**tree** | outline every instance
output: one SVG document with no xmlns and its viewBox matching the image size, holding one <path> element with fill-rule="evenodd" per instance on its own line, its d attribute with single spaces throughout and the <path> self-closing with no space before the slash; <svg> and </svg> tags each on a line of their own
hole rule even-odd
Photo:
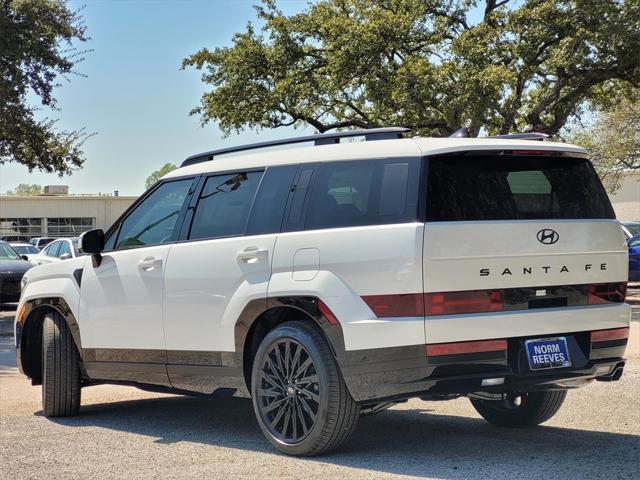
<svg viewBox="0 0 640 480">
<path fill-rule="evenodd" d="M 176 165 L 170 163 L 166 163 L 159 169 L 151 173 L 147 178 L 145 182 L 145 188 L 148 189 L 153 185 L 161 178 L 168 173 L 176 169 Z"/>
<path fill-rule="evenodd" d="M 570 134 L 568 140 L 586 148 L 608 191 L 613 193 L 619 188 L 622 175 L 626 172 L 640 170 L 640 91 L 630 97 L 622 100 L 620 104 L 611 110 L 599 113 L 590 127 L 577 130 Z"/>
<path fill-rule="evenodd" d="M 28 104 L 29 95 L 38 98 L 43 107 L 54 110 L 58 109 L 52 92 L 60 78 L 67 79 L 74 73 L 74 66 L 81 58 L 81 53 L 73 47 L 72 40 L 85 42 L 85 27 L 79 14 L 69 10 L 63 0 L 0 0 L 0 164 L 15 162 L 25 165 L 30 171 L 34 169 L 61 174 L 69 173 L 83 164 L 82 144 L 86 137 L 84 130 L 64 131 L 56 128 L 56 121 L 48 118 L 40 120 L 35 117 L 36 109 Z"/>
<path fill-rule="evenodd" d="M 24 196 L 34 196 L 42 194 L 43 189 L 41 185 L 35 184 L 20 184 L 12 191 L 7 191 L 7 195 Z"/>
<path fill-rule="evenodd" d="M 201 115 L 202 123 L 216 122 L 225 134 L 248 127 L 255 129 L 310 125 L 320 132 L 338 128 L 352 127 L 367 128 L 393 125 L 408 126 L 421 135 L 447 135 L 465 125 L 476 135 L 482 129 L 491 134 L 519 131 L 539 131 L 553 135 L 587 106 L 595 108 L 614 98 L 628 85 L 640 86 L 640 2 L 636 0 L 528 0 L 519 3 L 506 0 L 363 0 L 321 0 L 297 15 L 285 16 L 273 0 L 264 0 L 257 13 L 264 26 L 258 32 L 250 23 L 245 31 L 234 36 L 232 46 L 201 50 L 183 60 L 183 68 L 194 67 L 203 71 L 203 81 L 211 87 L 191 113 Z M 475 21 L 479 7 L 482 17 Z"/>
</svg>

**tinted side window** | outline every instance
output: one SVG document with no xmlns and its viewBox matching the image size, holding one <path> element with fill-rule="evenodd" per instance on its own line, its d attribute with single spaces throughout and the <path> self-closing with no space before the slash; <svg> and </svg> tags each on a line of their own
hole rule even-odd
<svg viewBox="0 0 640 480">
<path fill-rule="evenodd" d="M 71 254 L 71 250 L 68 242 L 66 241 L 62 241 L 61 244 L 60 248 L 56 256 L 59 257 L 60 257 L 66 253 Z"/>
<path fill-rule="evenodd" d="M 419 164 L 417 160 L 404 160 L 393 160 L 356 161 L 327 163 L 320 165 L 319 173 L 312 192 L 305 229 L 314 229 L 396 223 L 406 222 L 415 220 L 417 215 L 417 207 Z"/>
<path fill-rule="evenodd" d="M 247 172 L 212 176 L 207 179 L 200 195 L 196 208 L 188 238 L 193 239 L 216 238 L 243 234 L 245 229 L 255 194 L 263 172 Z"/>
<path fill-rule="evenodd" d="M 113 250 L 115 246 L 115 242 L 119 228 L 115 228 L 109 235 L 105 240 L 104 252 L 105 251 L 109 251 Z"/>
<path fill-rule="evenodd" d="M 179 214 L 192 183 L 192 179 L 165 182 L 158 187 L 138 205 L 123 221 L 117 241 L 116 249 L 124 249 L 166 243 L 171 241 Z"/>
<path fill-rule="evenodd" d="M 254 235 L 280 232 L 284 212 L 287 200 L 297 168 L 297 166 L 291 165 L 292 166 L 272 167 L 267 169 L 261 182 L 250 216 L 246 231 L 246 235 Z"/>
<path fill-rule="evenodd" d="M 46 255 L 52 257 L 58 257 L 58 253 L 62 244 L 62 242 L 53 242 L 48 246 L 46 247 L 45 252 Z"/>
</svg>

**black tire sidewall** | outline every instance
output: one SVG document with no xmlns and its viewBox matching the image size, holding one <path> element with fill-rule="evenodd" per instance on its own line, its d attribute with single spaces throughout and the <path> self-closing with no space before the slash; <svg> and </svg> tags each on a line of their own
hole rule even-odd
<svg viewBox="0 0 640 480">
<path fill-rule="evenodd" d="M 526 398 L 521 406 L 514 408 L 507 408 L 502 406 L 500 402 L 487 400 L 471 399 L 471 403 L 481 416 L 490 423 L 501 427 L 512 428 L 523 428 L 536 426 L 550 419 L 560 408 L 566 396 L 566 390 L 551 390 L 547 391 L 540 391 L 528 392 Z"/>
<path fill-rule="evenodd" d="M 331 394 L 329 390 L 331 370 L 335 370 L 335 366 L 329 365 L 321 350 L 322 346 L 317 344 L 321 341 L 326 342 L 319 332 L 312 327 L 300 322 L 288 322 L 277 327 L 267 334 L 261 343 L 255 355 L 252 372 L 251 389 L 253 408 L 260 428 L 271 444 L 281 451 L 291 455 L 305 455 L 310 453 L 319 442 L 329 413 L 329 398 Z M 319 378 L 319 407 L 316 420 L 308 435 L 300 442 L 293 444 L 284 443 L 273 435 L 263 421 L 257 398 L 257 390 L 260 381 L 259 372 L 270 349 L 275 342 L 284 338 L 290 338 L 298 342 L 306 349 L 312 360 Z"/>
</svg>

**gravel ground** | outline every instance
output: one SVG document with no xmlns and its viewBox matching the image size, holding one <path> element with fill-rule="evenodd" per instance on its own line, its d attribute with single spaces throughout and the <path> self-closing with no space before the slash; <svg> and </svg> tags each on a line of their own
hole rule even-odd
<svg viewBox="0 0 640 480">
<path fill-rule="evenodd" d="M 635 321 L 629 362 L 621 381 L 613 383 L 596 383 L 569 393 L 566 403 L 557 415 L 543 426 L 528 430 L 497 429 L 484 422 L 465 399 L 443 402 L 410 401 L 377 416 L 363 418 L 348 445 L 339 453 L 311 459 L 296 459 L 277 454 L 262 437 L 255 421 L 250 401 L 245 399 L 204 399 L 146 393 L 133 388 L 117 386 L 97 386 L 84 389 L 81 415 L 74 418 L 50 420 L 41 416 L 40 387 L 34 387 L 16 370 L 11 336 L 0 331 L 0 478 L 69 478 L 221 478 L 307 478 L 311 479 L 380 478 L 516 478 L 549 477 L 566 479 L 599 478 L 639 478 L 640 436 L 640 330 Z"/>
</svg>

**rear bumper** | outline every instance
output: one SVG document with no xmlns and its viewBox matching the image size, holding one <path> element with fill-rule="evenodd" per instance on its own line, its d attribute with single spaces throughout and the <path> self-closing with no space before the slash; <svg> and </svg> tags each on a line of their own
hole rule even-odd
<svg viewBox="0 0 640 480">
<path fill-rule="evenodd" d="M 506 351 L 454 355 L 449 359 L 441 357 L 426 357 L 424 345 L 364 351 L 348 352 L 348 362 L 341 368 L 350 391 L 356 400 L 362 403 L 368 403 L 384 400 L 401 400 L 414 397 L 436 399 L 481 392 L 486 393 L 501 393 L 556 389 L 578 388 L 594 380 L 612 381 L 620 378 L 624 364 L 624 351 L 628 340 L 624 339 L 597 344 L 591 343 L 590 332 L 558 333 L 566 338 L 572 362 L 571 367 L 537 371 L 532 371 L 529 367 L 524 346 L 525 339 L 537 337 L 523 337 L 507 339 L 508 347 Z"/>
</svg>

